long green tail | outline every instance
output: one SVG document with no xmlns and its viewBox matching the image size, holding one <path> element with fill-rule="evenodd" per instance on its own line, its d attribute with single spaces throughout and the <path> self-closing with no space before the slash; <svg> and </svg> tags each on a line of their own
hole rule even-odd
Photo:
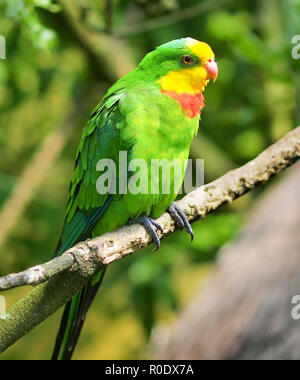
<svg viewBox="0 0 300 380">
<path fill-rule="evenodd" d="M 64 311 L 53 354 L 52 360 L 70 360 L 81 332 L 87 313 L 100 286 L 103 280 L 106 269 L 98 274 L 70 301 L 68 303 Z"/>
<path fill-rule="evenodd" d="M 70 360 L 76 345 L 88 311 L 101 284 L 105 273 L 105 269 L 92 278 L 83 288 L 83 289 L 68 302 L 65 308 L 52 357 L 52 360 Z M 64 225 L 60 241 L 55 252 L 55 257 L 62 255 L 68 249 L 78 242 L 89 238 L 96 223 L 101 217 L 108 207 L 112 200 L 110 195 L 104 205 L 100 208 L 90 210 L 84 213 L 77 211 L 72 220 Z"/>
</svg>

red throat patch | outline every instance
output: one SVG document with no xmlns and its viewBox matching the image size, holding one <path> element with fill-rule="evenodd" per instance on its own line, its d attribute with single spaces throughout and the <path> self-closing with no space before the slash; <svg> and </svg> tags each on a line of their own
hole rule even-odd
<svg viewBox="0 0 300 380">
<path fill-rule="evenodd" d="M 193 95 L 186 93 L 179 94 L 175 92 L 162 90 L 162 93 L 172 98 L 178 102 L 185 113 L 187 117 L 193 118 L 199 115 L 201 115 L 201 111 L 204 106 L 205 106 L 204 101 L 204 97 L 202 93 L 194 94 Z"/>
</svg>

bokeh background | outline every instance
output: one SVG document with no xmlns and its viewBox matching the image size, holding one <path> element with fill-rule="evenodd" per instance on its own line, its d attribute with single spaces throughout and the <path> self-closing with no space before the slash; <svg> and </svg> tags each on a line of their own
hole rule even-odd
<svg viewBox="0 0 300 380">
<path fill-rule="evenodd" d="M 0 34 L 6 37 L 7 59 L 0 62 L 0 275 L 18 271 L 47 260 L 51 257 L 59 236 L 63 221 L 68 188 L 73 169 L 75 152 L 84 125 L 91 111 L 112 83 L 134 67 L 145 54 L 160 44 L 174 39 L 188 36 L 208 42 L 215 52 L 219 66 L 219 78 L 215 85 L 210 85 L 206 92 L 206 108 L 203 114 L 200 131 L 192 146 L 191 157 L 205 159 L 205 181 L 210 181 L 248 161 L 300 123 L 300 62 L 292 58 L 292 37 L 300 33 L 300 0 L 101 0 L 0 0 Z M 90 311 L 74 359 L 145 359 L 156 355 L 166 336 L 164 332 L 176 320 L 182 309 L 192 301 L 214 272 L 219 251 L 228 241 L 232 242 L 246 223 L 259 198 L 271 187 L 286 179 L 282 174 L 266 186 L 223 208 L 194 225 L 195 239 L 192 245 L 186 233 L 177 233 L 163 241 L 161 250 L 154 254 L 147 249 L 112 265 L 109 269 L 103 287 Z M 50 357 L 61 313 L 59 311 L 1 355 L 1 359 L 46 359 Z M 10 291 L 5 294 L 9 307 L 30 289 L 25 288 Z M 238 255 L 233 266 L 238 265 Z"/>
</svg>

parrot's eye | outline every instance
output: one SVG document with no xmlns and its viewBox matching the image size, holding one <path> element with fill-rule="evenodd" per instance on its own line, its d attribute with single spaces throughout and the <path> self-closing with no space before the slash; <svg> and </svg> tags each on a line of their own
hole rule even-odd
<svg viewBox="0 0 300 380">
<path fill-rule="evenodd" d="M 193 63 L 193 58 L 191 57 L 192 56 L 186 55 L 182 57 L 182 61 L 185 65 L 189 65 Z"/>
</svg>

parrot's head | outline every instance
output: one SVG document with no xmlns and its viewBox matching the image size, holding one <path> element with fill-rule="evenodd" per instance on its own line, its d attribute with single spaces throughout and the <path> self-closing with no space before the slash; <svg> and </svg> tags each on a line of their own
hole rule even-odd
<svg viewBox="0 0 300 380">
<path fill-rule="evenodd" d="M 161 92 L 171 97 L 179 102 L 186 112 L 187 116 L 194 117 L 200 114 L 201 110 L 204 106 L 204 99 L 202 94 L 210 79 L 216 80 L 218 75 L 218 68 L 213 51 L 207 43 L 190 38 L 182 38 L 184 39 L 175 40 L 160 46 L 155 50 L 147 55 L 141 62 L 139 66 L 147 76 L 149 80 L 155 80 L 160 87 Z"/>
</svg>

